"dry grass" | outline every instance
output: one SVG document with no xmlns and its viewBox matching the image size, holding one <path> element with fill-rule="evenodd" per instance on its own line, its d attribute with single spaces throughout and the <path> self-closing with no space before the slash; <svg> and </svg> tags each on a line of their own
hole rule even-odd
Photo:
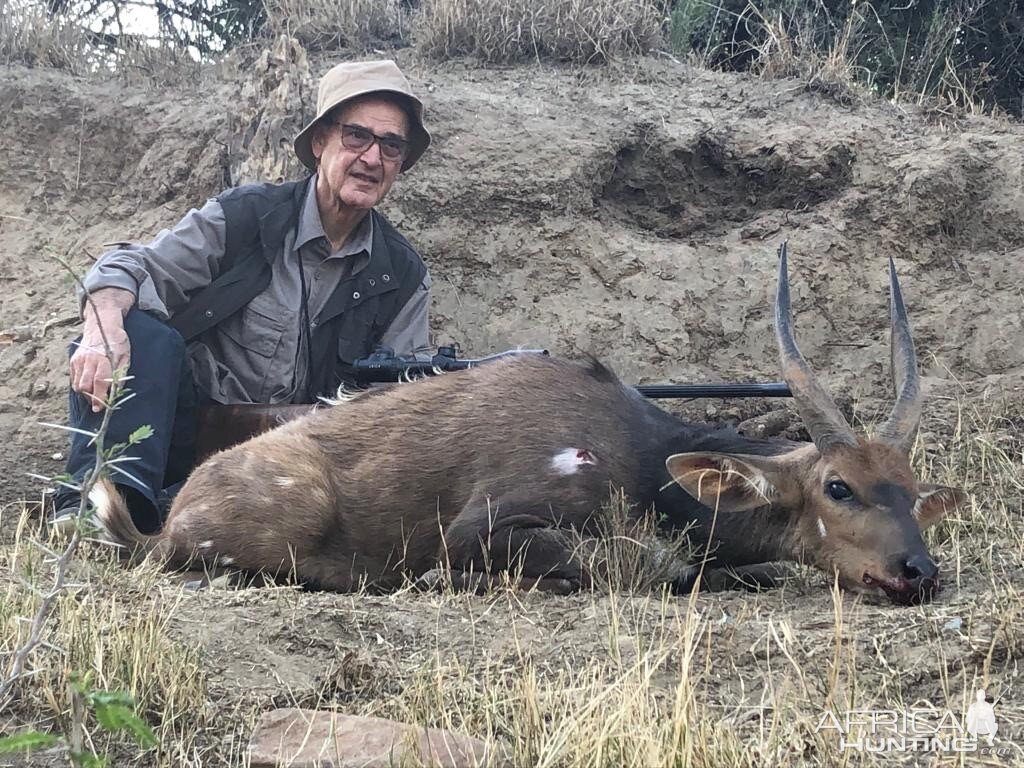
<svg viewBox="0 0 1024 768">
<path fill-rule="evenodd" d="M 663 12 L 653 0 L 424 0 L 414 30 L 414 38 L 423 53 L 441 58 L 471 56 L 485 62 L 500 63 L 546 59 L 584 64 L 605 62 L 629 55 L 650 51 L 662 43 Z"/>
<path fill-rule="evenodd" d="M 853 48 L 860 36 L 860 16 L 850 16 L 841 31 L 826 48 L 820 44 L 811 24 L 798 25 L 795 32 L 785 25 L 780 15 L 765 14 L 754 6 L 750 6 L 751 15 L 764 29 L 763 41 L 757 46 L 754 72 L 765 79 L 792 77 L 804 81 L 808 89 L 822 93 L 843 104 L 850 104 L 863 99 L 871 85 L 871 73 L 860 68 L 854 63 L 859 55 Z"/>
<path fill-rule="evenodd" d="M 1019 666 L 1024 653 L 1024 452 L 1019 405 L 966 401 L 928 422 L 913 461 L 927 480 L 967 486 L 974 502 L 928 534 L 950 583 L 939 601 L 915 608 L 896 608 L 829 589 L 827 577 L 811 572 L 787 588 L 766 593 L 674 596 L 662 591 L 630 591 L 650 584 L 663 557 L 648 545 L 646 525 L 608 521 L 617 533 L 606 558 L 611 582 L 587 594 L 566 598 L 498 591 L 482 598 L 456 593 L 336 596 L 282 588 L 186 593 L 148 566 L 124 570 L 100 547 L 79 564 L 82 587 L 62 598 L 48 647 L 37 653 L 34 685 L 15 713 L 15 724 L 57 729 L 67 722 L 66 682 L 71 671 L 94 670 L 101 685 L 130 691 L 162 740 L 160 750 L 133 758 L 126 745 L 89 730 L 97 749 L 125 759 L 118 764 L 165 766 L 237 766 L 255 711 L 277 705 L 322 706 L 457 729 L 501 746 L 519 766 L 724 766 L 917 765 L 922 757 L 909 753 L 842 753 L 836 735 L 816 728 L 825 710 L 922 707 L 949 708 L 960 717 L 978 686 L 996 696 L 1003 752 L 992 765 L 1024 760 L 1024 710 Z M 0 655 L 11 649 L 36 598 L 20 583 L 44 584 L 47 574 L 34 527 L 12 506 L 0 526 L 9 541 L 0 551 Z M 272 658 L 271 689 L 236 684 L 232 664 L 256 670 Z M 315 682 L 296 683 L 286 668 L 292 661 L 322 669 Z M 241 641 L 231 622 L 243 617 L 252 641 Z M 227 647 L 218 646 L 206 637 L 223 624 Z M 954 755 L 939 756 L 936 765 L 958 765 Z"/>
<path fill-rule="evenodd" d="M 975 0 L 935 5 L 929 26 L 911 50 L 909 40 L 888 38 L 882 15 L 893 12 L 868 2 L 855 5 L 837 21 L 821 0 L 800 0 L 790 3 L 750 0 L 737 12 L 717 3 L 694 0 L 677 4 L 668 33 L 678 53 L 689 52 L 694 26 L 715 19 L 708 28 L 712 37 L 721 38 L 720 26 L 735 33 L 743 29 L 750 37 L 740 41 L 727 37 L 714 44 L 711 37 L 691 53 L 706 67 L 728 48 L 727 62 L 734 58 L 748 63 L 749 69 L 763 78 L 793 78 L 803 81 L 806 87 L 846 105 L 883 93 L 894 102 L 921 106 L 929 113 L 945 117 L 990 114 L 995 108 L 982 97 L 990 78 L 985 66 L 969 70 L 954 58 L 957 41 L 985 8 L 985 0 Z"/>
<path fill-rule="evenodd" d="M 19 64 L 35 67 L 45 67 L 79 72 L 89 56 L 91 47 L 84 32 L 78 25 L 66 20 L 53 20 L 46 14 L 43 4 L 31 4 L 14 0 L 0 0 L 0 62 L 6 65 Z"/>
<path fill-rule="evenodd" d="M 635 506 L 619 493 L 612 496 L 600 513 L 596 537 L 575 536 L 575 549 L 584 572 L 589 573 L 594 588 L 600 592 L 645 593 L 670 583 L 681 575 L 689 563 L 693 562 L 695 550 L 683 531 L 670 539 L 659 532 L 657 521 L 653 514 L 639 514 Z"/>
<path fill-rule="evenodd" d="M 155 728 L 163 746 L 156 756 L 170 765 L 201 756 L 200 734 L 212 722 L 214 712 L 206 703 L 205 676 L 196 652 L 167 637 L 167 622 L 173 618 L 180 593 L 170 593 L 160 582 L 161 574 L 151 567 L 125 572 L 106 547 L 95 543 L 85 554 L 76 574 L 77 586 L 68 589 L 60 596 L 50 621 L 53 634 L 35 655 L 32 679 L 22 687 L 23 695 L 13 712 L 14 722 L 30 723 L 43 730 L 67 733 L 71 726 L 69 685 L 75 675 L 91 672 L 94 689 L 124 691 L 133 697 L 141 713 Z M 17 530 L 14 543 L 0 549 L 0 658 L 6 659 L 9 652 L 23 642 L 27 626 L 25 618 L 36 613 L 40 592 L 49 586 L 48 557 L 40 544 L 54 544 L 41 540 L 37 521 L 28 519 L 27 508 L 16 504 L 3 511 L 0 523 L 11 523 L 10 515 L 16 515 Z M 127 740 L 111 738 L 98 729 L 89 732 L 87 742 L 100 753 L 131 750 Z"/>
<path fill-rule="evenodd" d="M 50 17 L 42 5 L 21 0 L 0 0 L 0 64 L 59 69 L 78 75 L 119 76 L 128 82 L 141 82 L 156 86 L 196 82 L 201 66 L 184 50 L 161 40 L 148 40 L 127 36 L 115 48 L 88 30 L 89 20 L 65 16 Z"/>
<path fill-rule="evenodd" d="M 377 44 L 403 41 L 408 35 L 408 22 L 401 0 L 265 0 L 268 31 L 273 35 L 288 34 L 296 39 L 310 51 L 329 50 L 344 47 L 362 50 Z"/>
</svg>

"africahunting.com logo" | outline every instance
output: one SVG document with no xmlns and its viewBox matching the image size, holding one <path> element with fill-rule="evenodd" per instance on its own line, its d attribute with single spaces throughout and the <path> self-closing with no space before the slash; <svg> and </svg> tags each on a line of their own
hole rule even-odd
<svg viewBox="0 0 1024 768">
<path fill-rule="evenodd" d="M 998 725 L 993 704 L 988 701 L 985 690 L 978 690 L 964 717 L 960 717 L 951 710 L 931 707 L 915 707 L 902 710 L 890 709 L 855 709 L 838 712 L 824 711 L 815 729 L 816 733 L 837 735 L 841 751 L 877 752 L 939 752 L 972 753 L 999 755 L 1014 752 L 1007 746 L 1001 746 L 999 742 L 1008 736 L 997 739 Z"/>
</svg>

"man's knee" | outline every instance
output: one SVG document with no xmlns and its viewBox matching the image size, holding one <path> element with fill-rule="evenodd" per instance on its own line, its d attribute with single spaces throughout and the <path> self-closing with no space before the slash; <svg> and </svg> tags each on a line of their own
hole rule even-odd
<svg viewBox="0 0 1024 768">
<path fill-rule="evenodd" d="M 185 352 L 185 341 L 178 331 L 147 312 L 132 307 L 124 318 L 123 326 L 133 350 L 150 349 L 159 350 L 161 355 L 183 356 Z M 83 336 L 79 335 L 68 346 L 67 353 L 69 357 L 73 356 Z"/>
<path fill-rule="evenodd" d="M 146 312 L 133 307 L 124 318 L 124 328 L 134 349 L 137 344 L 144 344 L 148 347 L 155 346 L 166 352 L 178 355 L 184 354 L 185 348 L 185 341 L 179 332 L 161 320 Z"/>
</svg>

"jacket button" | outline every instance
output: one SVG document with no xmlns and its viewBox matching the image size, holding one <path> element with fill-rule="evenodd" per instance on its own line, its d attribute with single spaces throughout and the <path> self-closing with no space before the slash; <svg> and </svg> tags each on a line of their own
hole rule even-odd
<svg viewBox="0 0 1024 768">
<path fill-rule="evenodd" d="M 382 280 L 385 282 L 389 282 L 390 280 L 390 276 L 387 274 L 383 274 L 382 276 Z"/>
<path fill-rule="evenodd" d="M 207 318 L 211 318 L 215 315 L 214 314 L 212 310 L 206 310 L 204 314 Z"/>
<path fill-rule="evenodd" d="M 355 291 L 352 296 L 353 299 L 358 300 L 361 296 L 360 292 L 356 291 Z"/>
<path fill-rule="evenodd" d="M 368 282 L 371 287 L 375 286 L 375 280 L 370 278 Z"/>
</svg>

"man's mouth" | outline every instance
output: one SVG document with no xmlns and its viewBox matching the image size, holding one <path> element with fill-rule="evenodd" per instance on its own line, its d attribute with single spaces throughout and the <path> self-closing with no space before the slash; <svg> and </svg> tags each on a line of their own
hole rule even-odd
<svg viewBox="0 0 1024 768">
<path fill-rule="evenodd" d="M 355 172 L 350 174 L 350 176 L 365 183 L 377 185 L 379 181 L 376 177 L 361 173 Z"/>
<path fill-rule="evenodd" d="M 940 589 L 939 579 L 922 579 L 919 583 L 915 583 L 901 576 L 894 577 L 887 579 L 880 579 L 865 572 L 862 579 L 864 585 L 869 588 L 882 590 L 892 602 L 903 605 L 913 605 L 928 601 L 934 597 Z"/>
</svg>

